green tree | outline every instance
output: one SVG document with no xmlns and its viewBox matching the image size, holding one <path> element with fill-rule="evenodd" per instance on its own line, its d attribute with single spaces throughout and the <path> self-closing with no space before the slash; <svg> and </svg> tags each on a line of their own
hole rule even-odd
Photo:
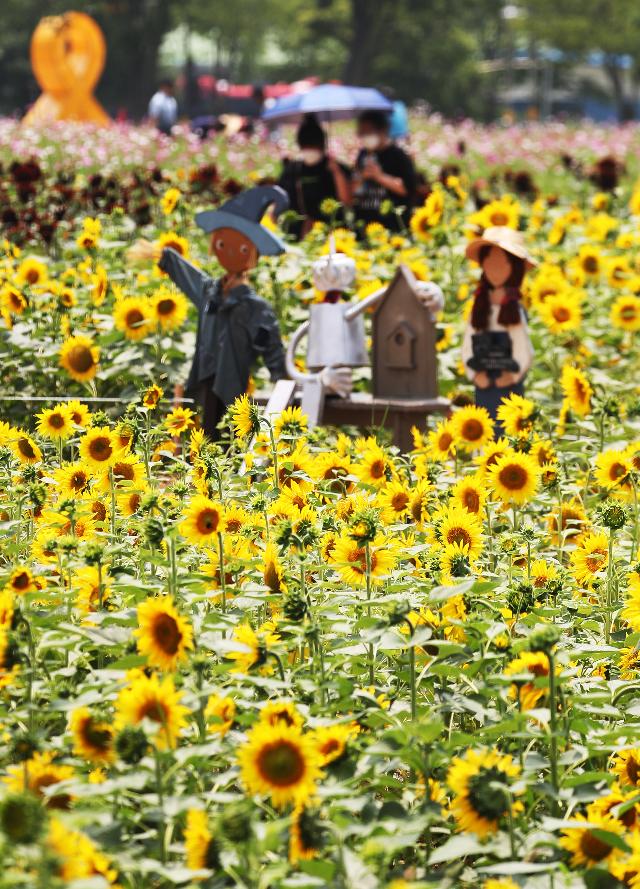
<svg viewBox="0 0 640 889">
<path fill-rule="evenodd" d="M 548 45 L 574 55 L 578 60 L 593 52 L 602 52 L 602 66 L 609 80 L 619 119 L 624 120 L 633 117 L 640 83 L 640 4 L 635 0 L 528 0 L 520 4 L 523 15 L 515 21 L 521 32 Z M 631 61 L 627 85 L 620 64 L 620 56 L 628 56 Z"/>
</svg>

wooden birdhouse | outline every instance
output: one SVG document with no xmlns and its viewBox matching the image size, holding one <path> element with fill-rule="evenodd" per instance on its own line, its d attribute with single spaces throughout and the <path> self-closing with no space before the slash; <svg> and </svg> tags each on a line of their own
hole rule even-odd
<svg viewBox="0 0 640 889">
<path fill-rule="evenodd" d="M 436 328 L 428 309 L 422 305 L 415 293 L 416 278 L 406 266 L 401 266 L 377 306 L 373 320 L 372 343 L 373 398 L 404 398 L 409 399 L 436 398 L 438 394 L 436 341 Z"/>
</svg>

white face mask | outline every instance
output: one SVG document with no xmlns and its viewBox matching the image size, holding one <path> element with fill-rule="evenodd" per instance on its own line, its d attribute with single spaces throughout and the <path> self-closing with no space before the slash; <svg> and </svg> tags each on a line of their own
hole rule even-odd
<svg viewBox="0 0 640 889">
<path fill-rule="evenodd" d="M 360 143 L 363 149 L 370 151 L 375 151 L 379 147 L 380 143 L 380 139 L 378 135 L 372 134 L 368 134 L 360 137 Z"/>
<path fill-rule="evenodd" d="M 318 149 L 302 149 L 300 154 L 303 164 L 310 166 L 317 164 L 323 159 L 323 152 Z"/>
</svg>

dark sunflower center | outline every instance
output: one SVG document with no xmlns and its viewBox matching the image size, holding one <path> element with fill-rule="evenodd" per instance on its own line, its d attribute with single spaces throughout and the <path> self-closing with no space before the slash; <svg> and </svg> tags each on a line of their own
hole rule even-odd
<svg viewBox="0 0 640 889">
<path fill-rule="evenodd" d="M 139 309 L 131 309 L 126 315 L 125 320 L 128 327 L 138 327 L 144 320 L 144 316 Z"/>
<path fill-rule="evenodd" d="M 555 307 L 554 314 L 556 321 L 561 322 L 565 322 L 569 320 L 571 316 L 569 311 L 567 307 L 563 306 Z"/>
<path fill-rule="evenodd" d="M 371 477 L 376 479 L 380 478 L 384 476 L 385 469 L 385 465 L 383 460 L 377 459 L 379 460 L 375 460 L 371 463 L 370 470 Z"/>
<path fill-rule="evenodd" d="M 22 571 L 13 578 L 12 584 L 14 588 L 18 590 L 25 589 L 29 586 L 30 578 L 28 572 Z"/>
<path fill-rule="evenodd" d="M 477 513 L 480 507 L 480 501 L 477 492 L 471 489 L 467 489 L 464 493 L 463 498 L 463 502 L 466 509 L 470 512 Z"/>
<path fill-rule="evenodd" d="M 167 614 L 162 614 L 155 618 L 153 629 L 154 641 L 166 654 L 175 655 L 179 648 L 182 637 L 179 627 L 175 619 L 171 616 Z"/>
<path fill-rule="evenodd" d="M 40 277 L 39 271 L 36 269 L 29 269 L 25 276 L 28 283 L 31 284 L 37 283 Z"/>
<path fill-rule="evenodd" d="M 219 521 L 219 515 L 217 511 L 209 508 L 200 511 L 197 520 L 197 525 L 198 531 L 202 534 L 209 534 L 215 532 L 217 529 Z"/>
<path fill-rule="evenodd" d="M 70 365 L 75 372 L 83 373 L 89 371 L 94 365 L 94 360 L 91 351 L 88 347 L 81 345 L 74 345 L 68 354 L 68 360 Z"/>
<path fill-rule="evenodd" d="M 460 527 L 451 527 L 446 534 L 446 539 L 449 544 L 457 543 L 463 545 L 471 546 L 472 542 L 471 536 L 467 530 L 467 529 Z"/>
<path fill-rule="evenodd" d="M 96 750 L 105 751 L 109 749 L 112 738 L 112 734 L 110 729 L 96 725 L 90 718 L 83 728 L 84 739 L 87 744 Z"/>
<path fill-rule="evenodd" d="M 132 481 L 134 478 L 134 472 L 133 467 L 126 463 L 117 462 L 113 468 L 114 478 L 116 482 L 127 481 Z"/>
<path fill-rule="evenodd" d="M 468 780 L 468 799 L 476 813 L 487 820 L 494 821 L 500 818 L 507 810 L 505 795 L 491 786 L 494 782 L 506 786 L 505 773 L 495 767 L 482 769 Z"/>
<path fill-rule="evenodd" d="M 492 214 L 491 219 L 492 226 L 506 226 L 509 220 L 507 214 L 501 211 L 497 211 Z"/>
<path fill-rule="evenodd" d="M 637 785 L 640 772 L 638 761 L 631 755 L 626 762 L 626 773 L 630 784 Z"/>
<path fill-rule="evenodd" d="M 463 424 L 462 431 L 462 437 L 468 441 L 477 441 L 482 437 L 484 428 L 481 422 L 476 419 L 469 419 Z"/>
<path fill-rule="evenodd" d="M 60 414 L 52 414 L 49 418 L 49 422 L 52 427 L 56 429 L 60 429 L 64 427 L 65 423 L 64 417 Z"/>
<path fill-rule="evenodd" d="M 175 308 L 175 302 L 171 299 L 167 298 L 158 301 L 157 306 L 157 311 L 159 315 L 167 316 L 172 314 Z"/>
<path fill-rule="evenodd" d="M 592 274 L 597 272 L 599 266 L 597 258 L 592 256 L 588 256 L 583 259 L 583 267 L 586 272 Z"/>
<path fill-rule="evenodd" d="M 32 444 L 28 439 L 24 437 L 20 437 L 18 440 L 18 447 L 22 455 L 28 459 L 33 459 L 35 456 L 35 452 Z"/>
<path fill-rule="evenodd" d="M 609 844 L 598 838 L 590 831 L 585 830 L 580 840 L 580 844 L 581 850 L 587 859 L 591 861 L 600 861 L 607 857 L 610 853 L 612 848 Z"/>
<path fill-rule="evenodd" d="M 101 436 L 94 439 L 90 444 L 89 451 L 93 459 L 100 462 L 106 461 L 112 456 L 113 450 L 111 442 L 109 438 L 105 436 Z"/>
<path fill-rule="evenodd" d="M 502 485 L 509 490 L 517 491 L 524 488 L 528 479 L 528 474 L 524 468 L 515 464 L 509 464 L 500 471 L 499 478 Z"/>
<path fill-rule="evenodd" d="M 257 763 L 258 769 L 265 780 L 280 787 L 288 787 L 297 783 L 302 779 L 305 769 L 304 760 L 298 747 L 289 741 L 282 740 L 266 746 L 260 753 Z"/>
<path fill-rule="evenodd" d="M 146 718 L 158 723 L 165 724 L 167 720 L 167 716 L 166 709 L 160 701 L 156 700 L 150 700 L 145 702 L 139 713 L 140 719 Z"/>
<path fill-rule="evenodd" d="M 79 471 L 74 473 L 71 477 L 70 481 L 70 485 L 73 490 L 78 491 L 82 490 L 85 486 L 87 482 L 87 477 L 83 472 Z"/>
</svg>

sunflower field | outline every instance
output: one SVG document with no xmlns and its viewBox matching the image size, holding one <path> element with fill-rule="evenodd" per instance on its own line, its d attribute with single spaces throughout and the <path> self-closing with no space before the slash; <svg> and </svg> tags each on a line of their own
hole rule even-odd
<svg viewBox="0 0 640 889">
<path fill-rule="evenodd" d="M 0 297 L 2 366 L 0 398 L 0 887 L 166 889 L 173 887 L 268 889 L 454 887 L 465 889 L 633 889 L 640 884 L 640 196 L 634 173 L 635 129 L 519 133 L 519 157 L 497 162 L 505 132 L 471 129 L 485 149 L 462 151 L 454 129 L 432 121 L 416 141 L 417 163 L 426 171 L 423 200 L 406 231 L 392 235 L 373 225 L 359 241 L 347 226 L 333 232 L 338 247 L 357 262 L 356 301 L 390 281 L 399 263 L 443 288 L 447 304 L 438 322 L 440 387 L 452 404 L 451 415 L 414 431 L 414 450 L 400 454 L 384 429 L 308 429 L 304 414 L 292 407 L 267 422 L 249 395 L 232 405 L 224 448 L 203 437 L 194 406 L 174 397 L 194 348 L 195 312 L 157 267 L 129 265 L 126 250 L 138 235 L 172 247 L 217 274 L 192 216 L 242 186 L 272 176 L 272 149 L 253 140 L 191 153 L 168 152 L 162 170 L 141 162 L 117 172 L 117 138 L 84 134 L 92 159 L 105 151 L 104 173 L 46 146 L 47 134 L 2 136 Z M 500 429 L 475 405 L 460 364 L 461 333 L 479 272 L 463 258 L 468 240 L 494 224 L 521 229 L 538 264 L 524 282 L 535 360 L 524 397 L 514 396 L 500 408 Z M 256 270 L 256 290 L 272 302 L 287 337 L 315 301 L 310 263 L 329 246 L 329 229 L 318 224 L 304 241 Z M 533 138 L 549 140 L 545 161 L 526 150 Z M 149 132 L 133 130 L 127 145 L 152 140 Z M 620 146 L 617 162 L 602 156 L 611 143 Z M 369 370 L 357 371 L 356 386 L 367 389 Z"/>
</svg>

